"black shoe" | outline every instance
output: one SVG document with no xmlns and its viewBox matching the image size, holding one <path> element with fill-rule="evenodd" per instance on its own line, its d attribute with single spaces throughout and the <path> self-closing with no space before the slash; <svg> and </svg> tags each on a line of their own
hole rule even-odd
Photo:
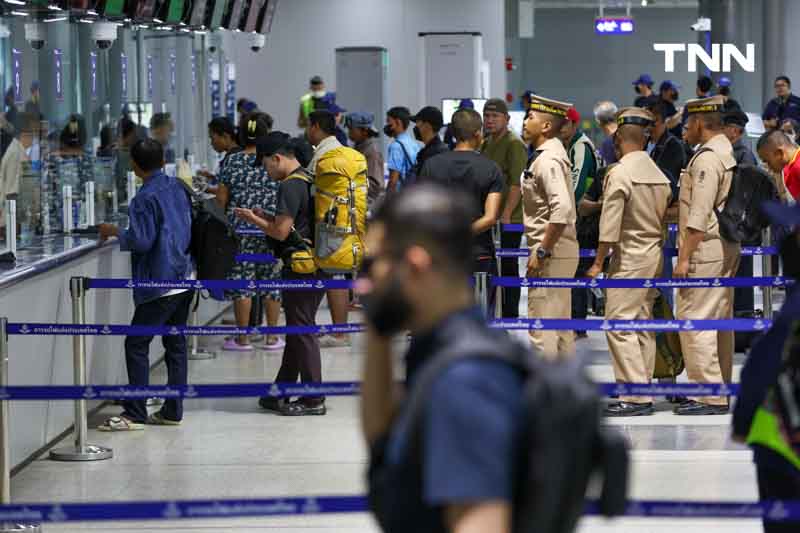
<svg viewBox="0 0 800 533">
<path fill-rule="evenodd" d="M 288 401 L 284 398 L 260 397 L 258 402 L 259 406 L 264 409 L 273 413 L 282 415 L 288 404 Z"/>
<path fill-rule="evenodd" d="M 607 417 L 623 417 L 644 416 L 648 416 L 654 413 L 653 403 L 641 403 L 618 402 L 608 405 L 605 409 L 603 414 Z"/>
<path fill-rule="evenodd" d="M 691 400 L 679 405 L 674 408 L 675 415 L 688 416 L 719 415 L 729 414 L 729 406 L 725 405 L 712 405 L 706 404 L 692 400 Z"/>
<path fill-rule="evenodd" d="M 588 335 L 586 331 L 577 331 L 576 330 L 575 335 L 576 340 L 579 340 L 588 338 Z"/>
<path fill-rule="evenodd" d="M 681 396 L 676 396 L 667 396 L 666 398 L 669 403 L 681 405 L 686 403 L 690 401 L 687 397 Z"/>
<path fill-rule="evenodd" d="M 327 410 L 324 402 L 305 402 L 302 400 L 297 400 L 297 401 L 286 404 L 281 413 L 284 416 L 326 416 Z"/>
</svg>

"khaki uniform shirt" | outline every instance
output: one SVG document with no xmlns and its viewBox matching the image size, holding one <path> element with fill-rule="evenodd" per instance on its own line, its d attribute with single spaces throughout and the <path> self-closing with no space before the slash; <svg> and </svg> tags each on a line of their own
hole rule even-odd
<svg viewBox="0 0 800 533">
<path fill-rule="evenodd" d="M 531 165 L 522 182 L 522 195 L 524 227 L 529 246 L 534 250 L 539 247 L 545 234 L 546 228 L 549 223 L 565 224 L 566 226 L 552 253 L 553 258 L 576 258 L 578 251 L 575 223 L 576 219 L 576 211 L 572 181 L 571 166 L 564 145 L 557 139 L 549 139 L 536 150 L 539 154 Z"/>
<path fill-rule="evenodd" d="M 612 243 L 614 252 L 612 259 L 613 270 L 633 270 L 640 266 L 650 265 L 661 260 L 663 240 L 663 223 L 667 208 L 671 201 L 670 181 L 653 161 L 645 151 L 636 151 L 625 155 L 618 163 L 611 168 L 605 178 L 599 238 L 600 242 Z"/>
<path fill-rule="evenodd" d="M 724 207 L 731 184 L 735 162 L 732 145 L 724 134 L 718 134 L 701 146 L 699 150 L 708 149 L 694 156 L 681 176 L 679 215 L 679 248 L 684 246 L 687 235 L 687 228 L 705 232 L 703 240 L 690 259 L 694 263 L 724 261 L 724 244 L 720 235 L 718 220 L 714 208 L 721 211 Z"/>
</svg>

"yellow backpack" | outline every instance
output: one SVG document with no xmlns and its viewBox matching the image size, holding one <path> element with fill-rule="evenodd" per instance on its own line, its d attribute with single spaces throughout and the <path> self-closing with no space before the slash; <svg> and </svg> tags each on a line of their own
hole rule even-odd
<svg viewBox="0 0 800 533">
<path fill-rule="evenodd" d="M 366 230 L 367 196 L 368 185 L 366 160 L 360 152 L 348 147 L 341 147 L 329 151 L 320 158 L 315 169 L 314 189 L 315 233 L 314 245 L 316 262 L 319 268 L 328 273 L 347 273 L 356 271 L 360 268 L 365 252 L 364 238 Z"/>
</svg>

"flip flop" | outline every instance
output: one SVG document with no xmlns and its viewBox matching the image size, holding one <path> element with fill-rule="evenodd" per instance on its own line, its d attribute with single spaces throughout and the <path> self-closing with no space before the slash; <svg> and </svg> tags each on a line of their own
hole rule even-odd
<svg viewBox="0 0 800 533">
<path fill-rule="evenodd" d="M 101 425 L 97 427 L 97 430 L 105 432 L 115 432 L 138 431 L 144 430 L 144 424 L 132 421 L 122 416 L 116 416 L 108 419 Z"/>
</svg>

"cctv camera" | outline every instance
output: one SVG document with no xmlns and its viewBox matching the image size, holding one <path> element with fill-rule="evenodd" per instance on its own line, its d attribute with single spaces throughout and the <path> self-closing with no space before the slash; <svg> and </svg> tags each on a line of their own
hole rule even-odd
<svg viewBox="0 0 800 533">
<path fill-rule="evenodd" d="M 693 31 L 700 32 L 711 32 L 711 19 L 704 17 L 699 17 L 695 23 L 690 26 Z"/>
<path fill-rule="evenodd" d="M 46 40 L 46 32 L 44 24 L 36 22 L 34 23 L 26 23 L 24 27 L 25 31 L 25 37 L 33 49 L 40 50 L 45 46 Z"/>
<path fill-rule="evenodd" d="M 91 34 L 92 38 L 100 49 L 105 50 L 110 48 L 117 37 L 117 24 L 112 22 L 104 21 L 98 21 L 91 26 Z"/>
<path fill-rule="evenodd" d="M 218 32 L 214 32 L 209 35 L 207 40 L 208 44 L 208 51 L 212 54 L 216 53 L 221 47 L 222 39 L 222 35 Z"/>
<path fill-rule="evenodd" d="M 261 50 L 265 46 L 266 42 L 266 36 L 262 34 L 254 33 L 249 36 L 250 47 L 253 52 L 257 52 Z"/>
</svg>

